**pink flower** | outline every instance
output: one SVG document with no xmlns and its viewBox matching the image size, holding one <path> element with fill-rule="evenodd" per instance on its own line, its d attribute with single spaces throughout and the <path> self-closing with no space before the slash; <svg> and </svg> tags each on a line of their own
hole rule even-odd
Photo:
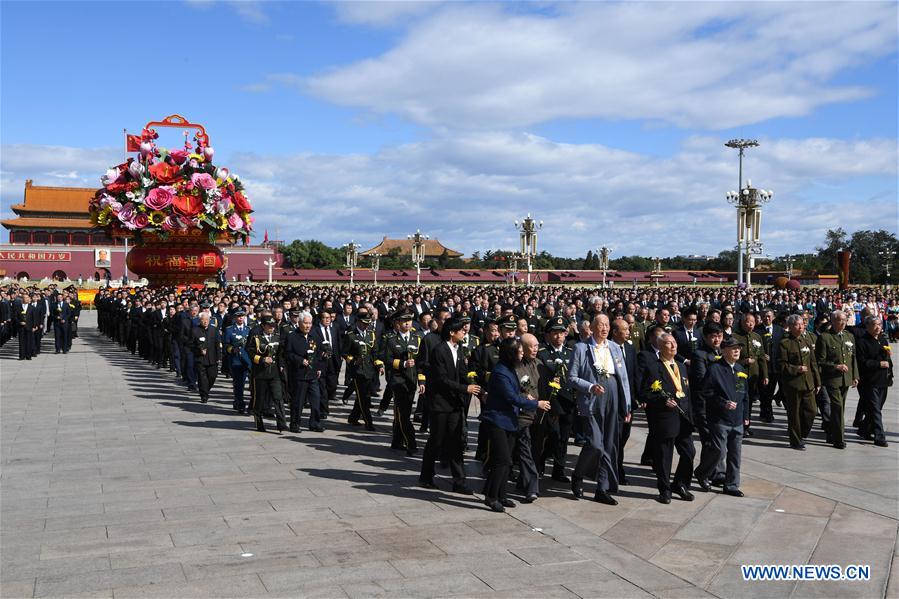
<svg viewBox="0 0 899 599">
<path fill-rule="evenodd" d="M 135 213 L 134 204 L 130 203 L 127 203 L 120 209 L 117 215 L 120 221 L 127 226 L 129 225 L 134 217 Z"/>
<path fill-rule="evenodd" d="M 172 202 L 175 196 L 173 187 L 168 186 L 163 186 L 150 190 L 144 202 L 147 207 L 152 210 L 161 210 L 171 205 Z"/>
<path fill-rule="evenodd" d="M 172 150 L 168 153 L 172 158 L 176 164 L 180 165 L 184 163 L 189 157 L 189 152 L 184 150 Z"/>
<path fill-rule="evenodd" d="M 167 231 L 186 229 L 186 225 L 183 221 L 180 216 L 172 214 L 174 215 L 167 216 L 163 224 L 163 229 Z"/>
<path fill-rule="evenodd" d="M 146 228 L 149 224 L 149 216 L 145 213 L 138 213 L 132 221 L 133 226 L 137 229 L 142 229 Z"/>
<path fill-rule="evenodd" d="M 102 185 L 106 186 L 121 181 L 122 176 L 118 168 L 109 168 L 106 172 L 101 178 Z"/>
<path fill-rule="evenodd" d="M 238 230 L 244 228 L 244 222 L 242 218 L 236 213 L 232 213 L 228 220 L 228 225 L 231 230 Z"/>
<path fill-rule="evenodd" d="M 198 186 L 206 190 L 213 189 L 217 186 L 214 178 L 207 173 L 194 173 L 191 178 L 192 183 L 196 186 Z"/>
</svg>

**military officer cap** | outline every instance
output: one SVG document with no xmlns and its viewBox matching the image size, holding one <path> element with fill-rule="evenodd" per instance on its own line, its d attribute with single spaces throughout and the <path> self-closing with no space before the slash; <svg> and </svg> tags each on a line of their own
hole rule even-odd
<svg viewBox="0 0 899 599">
<path fill-rule="evenodd" d="M 203 308 L 209 308 L 211 307 L 211 303 L 207 300 L 202 300 L 204 301 L 200 303 L 200 307 Z"/>
<path fill-rule="evenodd" d="M 361 322 L 366 323 L 370 323 L 372 319 L 371 318 L 371 314 L 366 307 L 359 307 L 356 312 L 356 316 Z"/>
<path fill-rule="evenodd" d="M 407 308 L 408 307 L 403 307 L 398 310 L 392 314 L 391 319 L 395 321 L 411 321 L 414 317 L 412 311 Z"/>
<path fill-rule="evenodd" d="M 238 316 L 246 316 L 246 312 L 243 308 L 238 308 L 238 309 L 234 311 L 233 316 L 237 317 Z"/>
<path fill-rule="evenodd" d="M 548 320 L 546 326 L 546 331 L 567 331 L 569 324 L 567 319 L 563 316 L 557 316 Z"/>
<path fill-rule="evenodd" d="M 726 338 L 722 341 L 720 348 L 723 349 L 734 347 L 739 347 L 740 343 L 732 337 Z"/>
<path fill-rule="evenodd" d="M 471 317 L 469 313 L 465 311 L 456 313 L 455 318 L 459 319 L 463 324 L 467 324 L 471 322 Z"/>
<path fill-rule="evenodd" d="M 517 329 L 517 320 L 514 315 L 507 315 L 499 318 L 496 322 L 500 328 L 509 329 Z"/>
<path fill-rule="evenodd" d="M 304 311 L 298 308 L 294 308 L 289 311 L 289 316 L 293 317 L 295 316 L 299 317 L 302 313 Z"/>
<path fill-rule="evenodd" d="M 276 325 L 274 317 L 270 315 L 266 316 L 264 316 L 261 320 L 261 324 L 264 326 L 272 326 Z"/>
</svg>

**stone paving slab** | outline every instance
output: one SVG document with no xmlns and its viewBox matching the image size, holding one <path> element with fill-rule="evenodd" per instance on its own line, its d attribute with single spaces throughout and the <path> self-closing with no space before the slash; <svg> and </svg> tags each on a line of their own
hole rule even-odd
<svg viewBox="0 0 899 599">
<path fill-rule="evenodd" d="M 652 472 L 636 464 L 646 436 L 645 422 L 638 418 L 625 454 L 631 485 L 622 488 L 617 507 L 570 499 L 566 486 L 546 480 L 538 502 L 493 515 L 475 499 L 448 493 L 448 480 L 438 475 L 439 491 L 417 489 L 419 461 L 388 449 L 391 413 L 377 423 L 381 432 L 369 433 L 343 423 L 349 406 L 335 405 L 325 434 L 255 433 L 251 419 L 230 410 L 229 382 L 217 382 L 209 404 L 201 405 L 165 371 L 156 370 L 95 334 L 92 313 L 87 313 L 71 354 L 17 362 L 15 341 L 0 350 L 0 597 L 563 597 L 899 597 L 897 530 L 899 514 L 899 393 L 891 390 L 883 413 L 892 446 L 879 449 L 847 432 L 848 449 L 840 452 L 826 445 L 817 424 L 806 453 L 788 450 L 781 408 L 774 425 L 759 425 L 743 448 L 743 499 L 699 492 L 695 501 L 658 505 Z M 740 573 L 741 564 L 871 564 L 870 582 L 744 582 Z M 473 488 L 479 489 L 478 464 L 466 463 Z M 858 396 L 852 390 L 846 410 L 850 421 Z"/>
</svg>

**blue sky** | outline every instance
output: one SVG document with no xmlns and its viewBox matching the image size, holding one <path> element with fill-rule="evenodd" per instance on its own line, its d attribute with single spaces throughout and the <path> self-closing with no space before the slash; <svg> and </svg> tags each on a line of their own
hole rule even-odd
<svg viewBox="0 0 899 599">
<path fill-rule="evenodd" d="M 619 254 L 713 254 L 733 246 L 733 212 L 723 194 L 736 186 L 736 156 L 722 144 L 731 137 L 757 137 L 763 145 L 750 151 L 744 170 L 756 185 L 776 190 L 763 219 L 765 250 L 772 255 L 813 250 L 827 227 L 897 229 L 897 5 L 893 3 L 664 3 L 212 2 L 2 2 L 2 86 L 0 90 L 0 197 L 5 218 L 28 177 L 40 184 L 94 186 L 106 166 L 121 159 L 121 129 L 137 132 L 145 123 L 175 112 L 207 126 L 218 162 L 242 174 L 257 210 L 258 227 L 284 239 L 316 238 L 335 245 L 354 239 L 366 245 L 421 229 L 461 252 L 515 247 L 514 220 L 529 212 L 546 221 L 540 247 L 571 257 L 606 243 Z"/>
</svg>

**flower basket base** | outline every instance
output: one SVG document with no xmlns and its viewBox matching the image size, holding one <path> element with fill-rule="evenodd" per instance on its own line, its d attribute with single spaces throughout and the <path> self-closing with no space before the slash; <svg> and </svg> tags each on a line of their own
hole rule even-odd
<svg viewBox="0 0 899 599">
<path fill-rule="evenodd" d="M 225 256 L 221 249 L 208 241 L 208 237 L 200 231 L 195 236 L 188 232 L 171 235 L 166 241 L 154 235 L 143 235 L 140 244 L 129 251 L 127 258 L 128 269 L 147 280 L 151 286 L 186 284 L 200 284 L 214 277 L 226 264 Z"/>
</svg>

